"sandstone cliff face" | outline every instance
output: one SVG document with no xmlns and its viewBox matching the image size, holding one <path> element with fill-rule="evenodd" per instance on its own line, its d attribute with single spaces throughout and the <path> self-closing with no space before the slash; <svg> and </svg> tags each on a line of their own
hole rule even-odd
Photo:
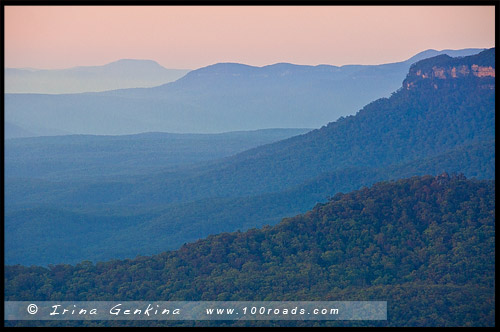
<svg viewBox="0 0 500 332">
<path fill-rule="evenodd" d="M 471 75 L 478 77 L 495 77 L 495 68 L 491 67 L 479 66 L 475 64 L 471 66 L 464 65 L 457 67 L 446 68 L 435 66 L 432 67 L 432 71 L 428 72 L 424 72 L 420 69 L 416 70 L 415 75 L 424 79 L 429 78 L 433 78 L 444 79 L 464 77 Z"/>
<path fill-rule="evenodd" d="M 476 65 L 472 65 L 472 72 L 474 76 L 481 77 L 486 77 L 488 76 L 495 77 L 495 69 L 490 66 L 489 67 L 485 67 Z"/>
<path fill-rule="evenodd" d="M 452 81 L 450 83 L 455 79 L 468 78 L 480 78 L 485 79 L 482 88 L 491 89 L 495 88 L 494 80 L 495 74 L 494 61 L 492 65 L 486 64 L 478 64 L 467 61 L 463 61 L 459 58 L 453 58 L 446 56 L 439 56 L 433 59 L 428 59 L 418 63 L 411 68 L 407 77 L 403 84 L 403 88 L 410 90 L 418 84 L 428 82 L 435 90 L 446 81 L 442 80 Z"/>
</svg>

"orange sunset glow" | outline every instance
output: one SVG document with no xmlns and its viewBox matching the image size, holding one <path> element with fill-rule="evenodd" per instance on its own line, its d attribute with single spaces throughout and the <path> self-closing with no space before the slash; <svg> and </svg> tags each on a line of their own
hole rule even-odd
<svg viewBox="0 0 500 332">
<path fill-rule="evenodd" d="M 303 64 L 377 64 L 404 60 L 425 49 L 489 48 L 494 46 L 494 27 L 495 15 L 493 6 L 309 6 L 54 6 L 5 6 L 5 67 L 64 68 L 81 65 L 100 65 L 123 58 L 152 59 L 166 67 L 193 69 L 219 62 L 237 62 L 259 66 L 280 62 Z"/>
</svg>

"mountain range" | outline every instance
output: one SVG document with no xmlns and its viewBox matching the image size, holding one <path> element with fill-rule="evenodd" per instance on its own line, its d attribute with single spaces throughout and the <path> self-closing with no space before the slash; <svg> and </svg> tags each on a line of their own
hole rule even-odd
<svg viewBox="0 0 500 332">
<path fill-rule="evenodd" d="M 317 128 L 342 116 L 352 115 L 366 104 L 378 98 L 388 96 L 399 87 L 412 63 L 422 59 L 440 54 L 448 54 L 454 56 L 464 56 L 478 53 L 482 49 L 463 49 L 465 50 L 424 51 L 405 61 L 380 65 L 348 65 L 339 67 L 329 65 L 307 66 L 282 63 L 261 67 L 256 67 L 234 63 L 220 63 L 194 70 L 173 82 L 150 88 L 123 89 L 103 92 L 53 95 L 45 94 L 5 93 L 5 119 L 6 129 L 16 126 L 25 131 L 17 130 L 14 135 L 58 135 L 62 133 L 81 134 L 119 135 L 146 132 L 213 133 L 271 128 Z M 109 70 L 120 67 L 121 62 L 116 62 Z M 147 62 L 147 67 L 159 65 Z M 115 75 L 122 75 L 119 69 Z"/>
<path fill-rule="evenodd" d="M 460 172 L 480 179 L 493 179 L 495 168 L 495 48 L 474 55 L 458 58 L 442 55 L 417 62 L 409 68 L 407 75 L 390 97 L 371 102 L 354 115 L 343 117 L 318 129 L 220 159 L 206 161 L 176 170 L 169 169 L 141 174 L 123 174 L 104 179 L 32 177 L 24 178 L 6 178 L 5 219 L 6 245 L 5 259 L 8 264 L 29 264 L 72 263 L 87 259 L 92 261 L 131 257 L 179 248 L 182 244 L 217 233 L 248 229 L 278 223 L 282 218 L 304 212 L 339 192 L 346 192 L 381 181 L 417 175 Z M 6 173 L 11 167 L 6 159 Z M 29 165 L 36 169 L 37 165 L 34 161 Z"/>
<path fill-rule="evenodd" d="M 190 71 L 183 69 L 168 69 L 151 60 L 122 59 L 100 66 L 82 66 L 65 69 L 41 69 L 5 68 L 5 93 L 26 93 L 49 94 L 60 94 L 90 92 L 94 92 L 118 89 L 142 87 L 152 87 L 175 81 Z"/>
</svg>

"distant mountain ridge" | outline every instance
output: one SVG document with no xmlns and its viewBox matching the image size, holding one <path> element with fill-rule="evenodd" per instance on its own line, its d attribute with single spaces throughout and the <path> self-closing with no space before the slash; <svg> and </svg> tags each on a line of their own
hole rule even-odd
<svg viewBox="0 0 500 332">
<path fill-rule="evenodd" d="M 464 49 L 457 50 L 447 49 L 441 50 L 429 49 L 421 52 L 413 56 L 407 60 L 408 62 L 415 63 L 425 59 L 431 58 L 435 57 L 439 55 L 447 55 L 454 58 L 460 58 L 477 54 L 487 49 L 484 48 L 482 49 L 473 48 L 468 48 Z"/>
<path fill-rule="evenodd" d="M 171 82 L 185 75 L 190 70 L 180 69 L 167 69 L 152 60 L 121 59 L 101 66 L 80 66 L 71 68 L 50 70 L 44 69 L 31 69 L 5 68 L 5 93 L 46 93 L 51 94 L 95 92 L 126 88 L 151 87 Z"/>
<path fill-rule="evenodd" d="M 260 67 L 231 63 L 216 64 L 191 71 L 177 81 L 150 88 L 134 88 L 92 93 L 56 95 L 5 94 L 5 119 L 22 128 L 36 133 L 35 126 L 55 128 L 76 134 L 94 134 L 117 135 L 156 131 L 186 133 L 212 133 L 269 128 L 317 128 L 342 116 L 351 115 L 368 103 L 381 97 L 386 97 L 399 88 L 413 62 L 417 59 L 431 54 L 447 52 L 452 55 L 466 55 L 478 53 L 481 49 L 468 49 L 456 51 L 426 51 L 402 62 L 379 65 L 350 65 L 339 67 L 327 65 L 306 66 L 283 63 Z"/>
</svg>

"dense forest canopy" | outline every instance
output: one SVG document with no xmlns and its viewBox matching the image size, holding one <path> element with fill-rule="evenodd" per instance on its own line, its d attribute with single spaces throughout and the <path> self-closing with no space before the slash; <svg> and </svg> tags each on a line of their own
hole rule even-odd
<svg viewBox="0 0 500 332">
<path fill-rule="evenodd" d="M 445 175 L 425 176 L 379 183 L 347 194 L 337 194 L 305 214 L 282 220 L 277 226 L 216 235 L 183 246 L 178 250 L 148 257 L 93 263 L 86 261 L 73 266 L 64 264 L 44 267 L 5 266 L 5 300 L 122 300 L 218 300 L 222 301 L 237 300 L 262 301 L 279 300 L 388 300 L 388 320 L 376 322 L 320 322 L 324 325 L 437 326 L 494 326 L 495 208 L 495 181 L 467 180 L 463 175 Z M 206 322 L 207 325 L 262 324 L 262 322 Z M 274 321 L 266 324 L 306 325 L 311 323 Z M 195 324 L 191 322 L 171 322 L 172 325 Z M 147 324 L 141 322 L 127 324 Z"/>
</svg>

